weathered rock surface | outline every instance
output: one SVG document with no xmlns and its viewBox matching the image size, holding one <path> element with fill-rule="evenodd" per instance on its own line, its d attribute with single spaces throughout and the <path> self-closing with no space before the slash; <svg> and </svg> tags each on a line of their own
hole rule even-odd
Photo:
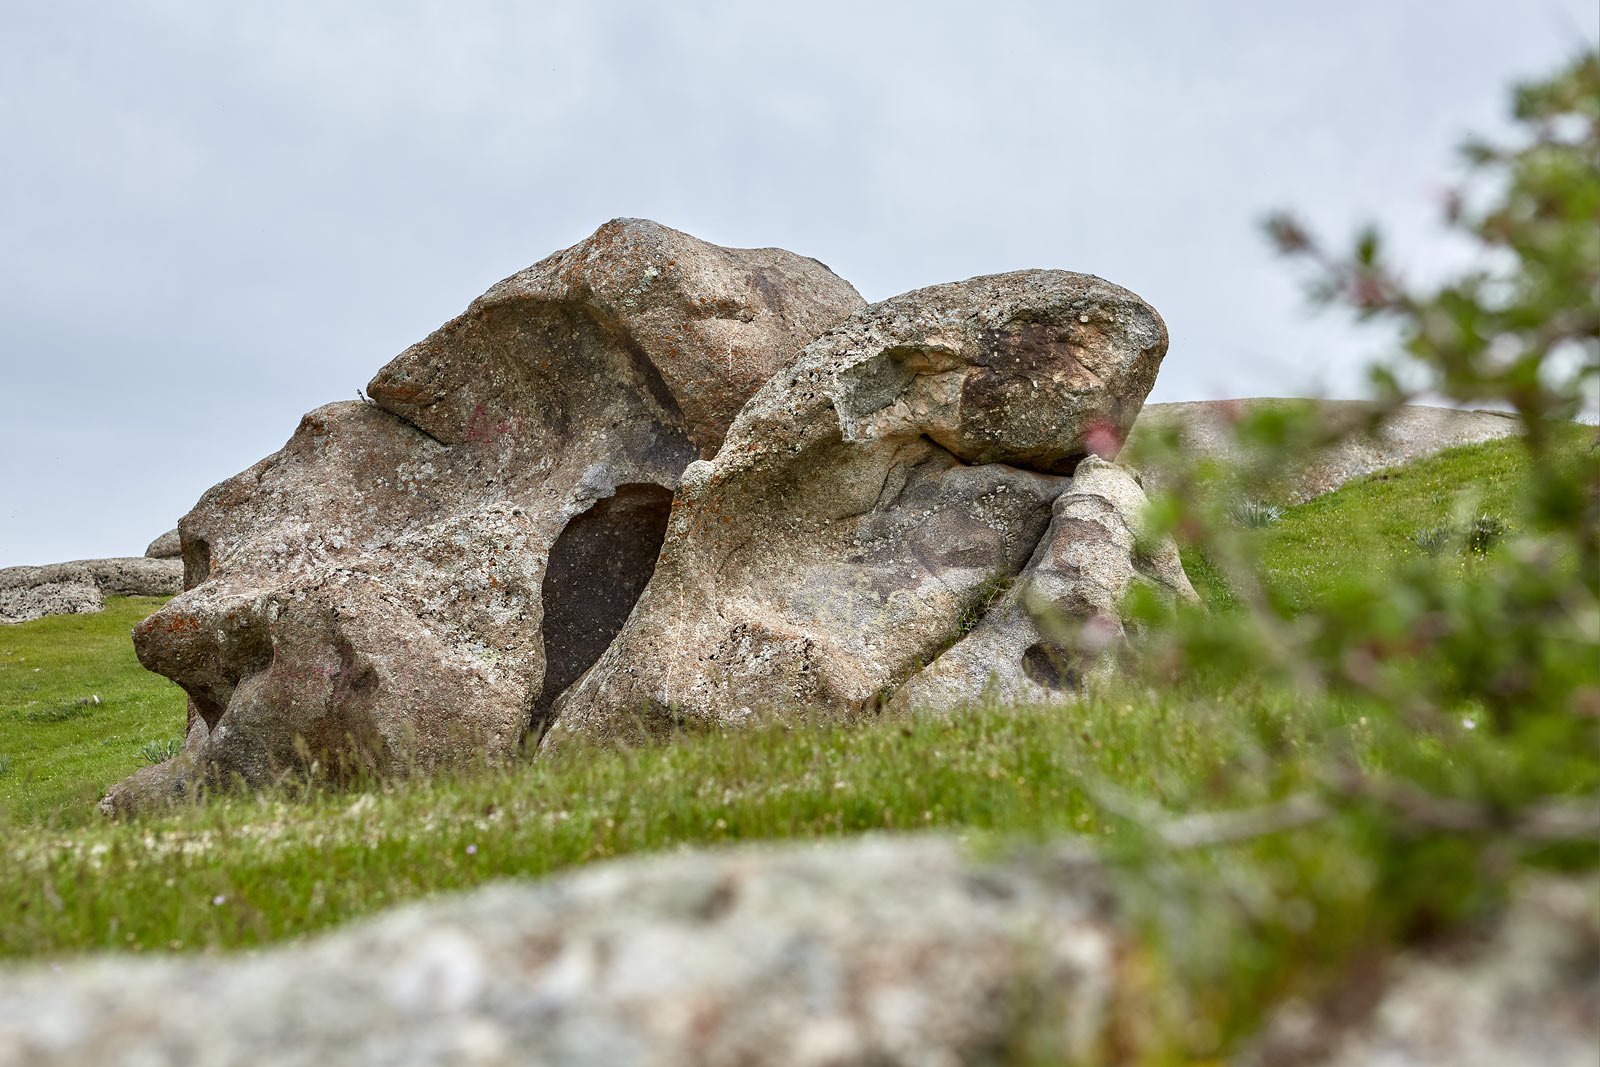
<svg viewBox="0 0 1600 1067">
<path fill-rule="evenodd" d="M 556 703 L 545 746 L 661 735 L 681 725 L 726 726 L 788 711 L 848 718 L 884 698 L 960 634 L 961 620 L 980 606 L 989 588 L 1021 571 L 1050 522 L 1050 506 L 1086 453 L 1121 442 L 1153 382 L 1168 340 L 1161 318 L 1137 296 L 1096 277 L 1057 271 L 1026 271 L 930 287 L 873 305 L 816 340 L 757 394 L 736 419 L 717 458 L 686 469 L 657 568 L 624 629 L 588 673 Z"/>
<path fill-rule="evenodd" d="M 127 557 L 71 561 L 66 563 L 0 569 L 0 622 L 16 623 L 52 615 L 89 613 L 102 610 L 104 596 L 171 596 L 182 589 L 182 565 L 178 561 Z"/>
<path fill-rule="evenodd" d="M 909 681 L 895 696 L 893 705 L 910 710 L 940 710 L 992 700 L 1004 703 L 1044 703 L 1077 693 L 1086 679 L 1107 669 L 1110 649 L 1125 636 L 1121 605 L 1132 584 L 1145 584 L 1168 600 L 1197 601 L 1171 540 L 1147 546 L 1142 536 L 1144 511 L 1148 502 L 1133 473 L 1092 455 L 1080 463 L 1067 489 L 1055 500 L 1050 526 L 1020 576 L 983 611 L 974 628 Z"/>
<path fill-rule="evenodd" d="M 1353 479 L 1428 456 L 1451 447 L 1497 439 L 1519 433 L 1518 421 L 1506 414 L 1411 405 L 1399 409 L 1373 438 L 1353 437 L 1325 450 L 1296 472 L 1285 503 L 1300 503 L 1331 491 Z M 1179 423 L 1183 427 L 1188 445 L 1200 453 L 1232 460 L 1240 455 L 1228 429 L 1233 420 L 1256 405 L 1285 404 L 1290 400 L 1256 399 L 1174 403 L 1146 405 L 1136 423 L 1132 439 Z M 1324 417 L 1354 419 L 1363 405 L 1357 401 L 1316 401 L 1316 408 Z M 1151 489 L 1161 484 L 1163 475 L 1158 468 L 1141 472 Z"/>
<path fill-rule="evenodd" d="M 1319 1010 L 1299 1002 L 1284 1006 L 1260 1040 L 1240 1058 L 1241 1067 L 1541 1067 L 1592 1067 L 1600 1053 L 1600 918 L 1592 880 L 1543 880 L 1517 889 L 1508 915 L 1477 943 L 1407 954 L 1389 963 L 1375 982 L 1369 975 L 1360 989 L 1351 990 L 1334 1010 Z"/>
<path fill-rule="evenodd" d="M 134 642 L 144 665 L 177 681 L 190 694 L 192 761 L 216 776 L 260 783 L 316 757 L 330 770 L 353 762 L 388 772 L 505 757 L 516 752 L 531 718 L 589 663 L 621 624 L 652 568 L 681 470 L 698 454 L 715 448 L 738 406 L 811 338 L 864 304 L 858 294 L 819 263 L 778 249 L 724 249 L 650 222 L 618 219 L 582 242 L 492 287 L 462 314 L 380 370 L 367 389 L 373 403 L 334 403 L 308 414 L 284 449 L 208 492 L 179 525 L 188 591 L 139 626 Z M 117 810 L 191 788 L 189 761 L 143 773 L 109 795 L 102 808 Z"/>
<path fill-rule="evenodd" d="M 978 863 L 947 838 L 863 838 L 843 843 L 654 858 L 601 865 L 539 885 L 499 885 L 453 899 L 404 909 L 318 941 L 246 958 L 110 959 L 0 973 L 0 1067 L 149 1063 L 243 1067 L 298 1064 L 467 1065 L 541 1064 L 603 1067 L 877 1065 L 958 1065 L 1013 1062 L 1025 1038 L 1052 1063 L 1091 1057 L 1106 1039 L 1114 1005 L 1119 938 L 1102 876 L 1086 854 L 1069 847 Z"/>
<path fill-rule="evenodd" d="M 144 554 L 148 558 L 162 559 L 181 558 L 181 543 L 178 531 L 174 528 L 161 535 L 150 543 Z"/>
<path fill-rule="evenodd" d="M 88 570 L 83 567 L 57 564 L 44 567 L 15 567 L 0 569 L 0 623 L 19 623 L 49 616 L 99 612 L 103 607 L 103 596 Z"/>
</svg>

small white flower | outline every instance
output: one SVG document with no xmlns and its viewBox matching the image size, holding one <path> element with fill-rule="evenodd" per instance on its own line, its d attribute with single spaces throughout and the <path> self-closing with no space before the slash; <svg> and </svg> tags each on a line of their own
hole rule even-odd
<svg viewBox="0 0 1600 1067">
<path fill-rule="evenodd" d="M 226 901 L 226 897 L 220 894 L 212 897 L 212 902 L 213 906 L 222 906 Z"/>
</svg>

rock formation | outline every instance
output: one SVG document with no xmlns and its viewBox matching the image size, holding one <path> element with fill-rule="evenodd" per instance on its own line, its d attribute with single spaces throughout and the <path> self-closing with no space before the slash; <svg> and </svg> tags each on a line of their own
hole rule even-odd
<svg viewBox="0 0 1600 1067">
<path fill-rule="evenodd" d="M 1142 517 L 1148 502 L 1133 473 L 1092 455 L 1081 462 L 1068 488 L 1055 501 L 1050 526 L 1020 576 L 981 614 L 972 630 L 898 691 L 893 702 L 903 708 L 950 709 L 989 700 L 1005 703 L 1045 703 L 1076 692 L 1089 675 L 1106 672 L 1110 652 L 1125 634 L 1120 607 L 1132 584 L 1143 584 L 1168 600 L 1197 601 L 1171 540 L 1146 544 Z"/>
<path fill-rule="evenodd" d="M 734 725 L 785 712 L 843 718 L 869 710 L 954 640 L 995 583 L 1015 576 L 1033 553 L 1072 471 L 1094 447 L 1114 449 L 1126 435 L 1165 355 L 1167 335 L 1160 317 L 1136 295 L 1092 276 L 1056 271 L 1026 271 L 931 287 L 873 305 L 821 336 L 758 393 L 736 419 L 718 456 L 686 470 L 657 568 L 626 626 L 588 674 L 555 704 L 545 746 L 659 736 L 680 726 Z"/>
<path fill-rule="evenodd" d="M 463 314 L 393 360 L 369 384 L 370 402 L 332 404 L 308 414 L 284 449 L 208 492 L 178 526 L 187 591 L 135 630 L 139 659 L 187 691 L 191 717 L 184 755 L 121 783 L 101 805 L 114 813 L 188 793 L 199 777 L 256 784 L 315 763 L 328 772 L 397 772 L 511 757 L 531 731 L 548 748 L 581 740 L 622 741 L 794 712 L 843 720 L 878 709 L 915 675 L 900 703 L 961 702 L 994 671 L 1036 679 L 1064 640 L 1024 631 L 1016 596 L 974 631 L 994 595 L 1036 559 L 1022 587 L 1046 593 L 1090 631 L 1115 619 L 1121 592 L 1140 574 L 1179 596 L 1192 595 L 1170 548 L 1151 556 L 1133 537 L 1138 490 L 1115 466 L 1085 456 L 1113 454 L 1128 434 L 1167 348 L 1162 319 L 1136 295 L 1091 275 L 1029 270 L 925 288 L 871 306 L 818 262 L 783 251 L 722 249 L 653 223 L 622 219 L 490 289 Z M 1073 690 L 1082 672 L 1056 662 L 1050 692 Z M 978 677 L 968 655 L 980 646 L 995 658 Z"/>
<path fill-rule="evenodd" d="M 103 596 L 86 567 L 74 564 L 57 564 L 40 567 L 13 567 L 0 570 L 0 623 L 20 623 L 49 616 L 92 613 L 103 609 Z"/>
<path fill-rule="evenodd" d="M 647 221 L 620 220 L 490 289 L 459 316 L 382 368 L 366 390 L 372 402 L 331 404 L 308 414 L 283 450 L 209 491 L 179 525 L 188 591 L 139 626 L 134 643 L 144 665 L 177 681 L 190 696 L 191 738 L 184 758 L 143 772 L 114 790 L 102 806 L 116 811 L 188 790 L 194 765 L 222 779 L 259 783 L 310 761 L 386 771 L 506 758 L 516 752 L 531 719 L 598 654 L 625 618 L 652 568 L 681 470 L 697 456 L 712 454 L 741 404 L 809 340 L 863 305 L 856 291 L 817 262 L 782 250 L 721 248 Z"/>
</svg>

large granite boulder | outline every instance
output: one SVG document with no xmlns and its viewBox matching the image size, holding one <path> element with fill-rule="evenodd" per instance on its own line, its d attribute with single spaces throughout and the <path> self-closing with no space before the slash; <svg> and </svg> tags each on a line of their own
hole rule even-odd
<svg viewBox="0 0 1600 1067">
<path fill-rule="evenodd" d="M 137 627 L 134 641 L 142 663 L 182 685 L 191 700 L 190 744 L 184 758 L 143 772 L 112 791 L 102 806 L 112 812 L 187 791 L 196 771 L 255 784 L 316 761 L 328 772 L 358 767 L 389 773 L 514 755 L 531 720 L 604 649 L 651 573 L 680 473 L 695 456 L 714 451 L 742 402 L 808 341 L 864 304 L 857 293 L 818 262 L 785 251 L 725 249 L 644 220 L 620 220 L 490 289 L 462 314 L 382 368 L 366 390 L 372 401 L 330 404 L 307 415 L 284 449 L 209 491 L 178 524 L 188 591 Z"/>
<path fill-rule="evenodd" d="M 989 700 L 1004 704 L 1041 704 L 1076 695 L 1090 676 L 1108 673 L 1113 653 L 1126 635 L 1121 606 L 1131 587 L 1139 583 L 1168 601 L 1198 602 L 1171 539 L 1147 543 L 1143 516 L 1148 503 L 1135 474 L 1092 455 L 1080 463 L 1068 487 L 1054 502 L 1051 524 L 1019 577 L 978 618 L 972 630 L 915 676 L 895 696 L 894 705 L 913 710 L 948 710 Z"/>
<path fill-rule="evenodd" d="M 686 470 L 656 570 L 626 625 L 587 675 L 555 703 L 544 746 L 662 736 L 682 726 L 729 726 L 785 712 L 842 719 L 872 709 L 961 635 L 965 621 L 1026 564 L 1051 520 L 1051 506 L 1087 453 L 1119 445 L 1154 380 L 1168 340 L 1161 318 L 1137 296 L 1096 277 L 1057 271 L 1027 271 L 926 288 L 868 307 L 815 341 L 757 394 L 735 420 L 717 457 Z"/>
<path fill-rule="evenodd" d="M 0 569 L 0 623 L 15 623 L 53 615 L 90 613 L 102 610 L 104 596 L 172 596 L 182 589 L 183 567 L 177 560 L 137 557 L 115 557 L 111 558 L 81 560 L 41 566 L 23 566 Z"/>
</svg>

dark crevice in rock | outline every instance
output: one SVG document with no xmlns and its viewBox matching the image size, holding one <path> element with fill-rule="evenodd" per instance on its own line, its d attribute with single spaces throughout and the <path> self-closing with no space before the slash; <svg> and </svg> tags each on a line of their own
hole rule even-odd
<svg viewBox="0 0 1600 1067">
<path fill-rule="evenodd" d="M 1037 641 L 1025 650 L 1022 657 L 1022 668 L 1027 677 L 1045 689 L 1058 692 L 1078 689 L 1080 682 L 1080 673 L 1072 661 L 1073 657 L 1067 650 Z"/>
<path fill-rule="evenodd" d="M 423 427 L 404 415 L 389 409 L 381 400 L 369 396 L 365 401 L 367 405 L 397 420 L 435 444 L 448 447 L 449 443 L 440 439 Z"/>
<path fill-rule="evenodd" d="M 533 705 L 529 734 L 537 738 L 548 724 L 548 713 L 555 700 L 597 660 L 618 633 L 653 574 L 666 531 L 674 494 L 662 486 L 644 482 L 619 485 L 614 495 L 602 499 L 570 521 L 551 547 L 542 589 L 545 674 L 541 692 Z"/>
<path fill-rule="evenodd" d="M 193 589 L 208 579 L 212 566 L 210 544 L 203 538 L 186 534 L 180 531 L 180 553 L 184 568 L 183 586 L 185 591 Z"/>
</svg>

